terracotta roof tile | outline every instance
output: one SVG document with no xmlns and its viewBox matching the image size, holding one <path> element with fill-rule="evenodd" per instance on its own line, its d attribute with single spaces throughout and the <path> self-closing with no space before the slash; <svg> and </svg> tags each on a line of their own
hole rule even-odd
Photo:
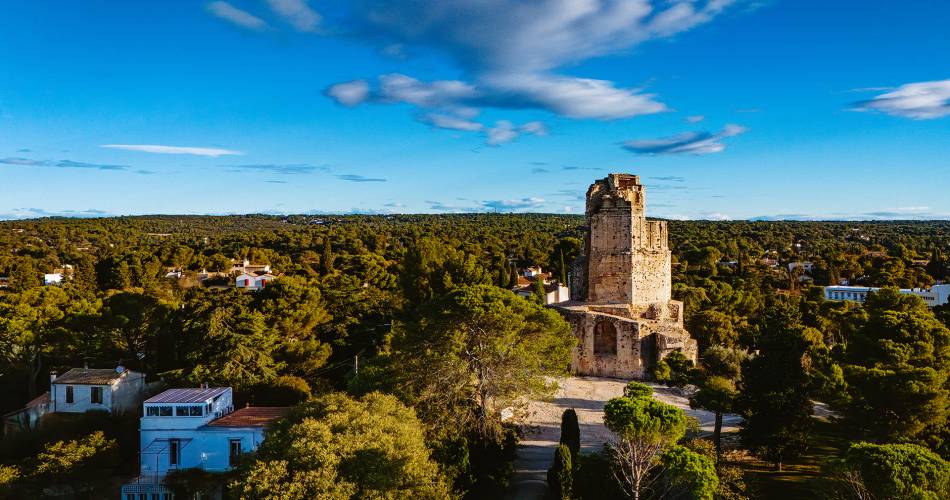
<svg viewBox="0 0 950 500">
<path fill-rule="evenodd" d="M 225 416 L 211 422 L 207 425 L 218 427 L 263 427 L 267 426 L 275 420 L 282 418 L 288 414 L 291 408 L 289 407 L 246 407 L 233 412 Z"/>
</svg>

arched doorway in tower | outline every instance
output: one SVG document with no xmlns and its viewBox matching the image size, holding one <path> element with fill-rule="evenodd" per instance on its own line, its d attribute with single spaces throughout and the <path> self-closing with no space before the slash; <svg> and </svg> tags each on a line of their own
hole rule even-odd
<svg viewBox="0 0 950 500">
<path fill-rule="evenodd" d="M 611 321 L 606 320 L 602 320 L 595 325 L 594 332 L 594 353 L 604 355 L 616 355 L 617 351 L 617 332 L 615 327 Z"/>
</svg>

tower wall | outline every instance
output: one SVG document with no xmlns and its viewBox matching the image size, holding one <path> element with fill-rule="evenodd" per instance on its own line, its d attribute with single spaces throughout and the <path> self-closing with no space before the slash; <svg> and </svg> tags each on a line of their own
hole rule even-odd
<svg viewBox="0 0 950 500">
<path fill-rule="evenodd" d="M 589 222 L 589 232 L 585 243 L 588 286 L 586 300 L 593 303 L 612 303 L 643 304 L 668 301 L 671 297 L 671 253 L 668 247 L 668 230 L 666 221 L 647 221 L 645 215 L 645 192 L 636 175 L 612 174 L 606 178 L 595 182 L 587 192 L 587 215 Z"/>
</svg>

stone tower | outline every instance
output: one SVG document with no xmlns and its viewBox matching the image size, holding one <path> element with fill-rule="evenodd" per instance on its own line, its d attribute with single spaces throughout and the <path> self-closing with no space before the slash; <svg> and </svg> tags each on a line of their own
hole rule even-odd
<svg viewBox="0 0 950 500">
<path fill-rule="evenodd" d="M 645 187 L 640 184 L 638 176 L 626 174 L 611 174 L 597 181 L 588 188 L 586 211 L 588 227 L 583 254 L 578 257 L 573 266 L 571 296 L 577 301 L 565 304 L 559 308 L 569 321 L 580 342 L 572 358 L 572 367 L 576 374 L 632 378 L 642 378 L 648 375 L 651 366 L 674 350 L 679 350 L 695 361 L 697 353 L 696 343 L 683 328 L 682 303 L 671 300 L 671 253 L 668 246 L 668 226 L 666 221 L 648 221 L 645 216 Z"/>
</svg>

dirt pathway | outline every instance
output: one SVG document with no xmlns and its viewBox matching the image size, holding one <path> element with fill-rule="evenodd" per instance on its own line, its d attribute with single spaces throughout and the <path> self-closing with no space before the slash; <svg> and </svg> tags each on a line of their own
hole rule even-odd
<svg viewBox="0 0 950 500">
<path fill-rule="evenodd" d="M 603 407 L 609 399 L 622 395 L 626 380 L 591 377 L 571 377 L 560 380 L 560 387 L 553 400 L 546 402 L 531 402 L 528 407 L 527 414 L 523 423 L 524 437 L 519 445 L 508 497 L 512 499 L 542 499 L 547 491 L 546 473 L 552 462 L 554 450 L 560 438 L 560 422 L 563 411 L 569 408 L 574 408 L 578 416 L 581 438 L 582 452 L 588 453 L 600 451 L 605 443 L 613 437 L 603 424 Z M 702 431 L 711 432 L 715 416 L 710 412 L 689 409 L 688 399 L 670 388 L 650 383 L 654 390 L 654 396 L 659 400 L 684 409 L 688 415 L 699 418 Z M 737 430 L 739 417 L 727 414 L 724 418 L 723 432 L 733 432 Z"/>
</svg>

